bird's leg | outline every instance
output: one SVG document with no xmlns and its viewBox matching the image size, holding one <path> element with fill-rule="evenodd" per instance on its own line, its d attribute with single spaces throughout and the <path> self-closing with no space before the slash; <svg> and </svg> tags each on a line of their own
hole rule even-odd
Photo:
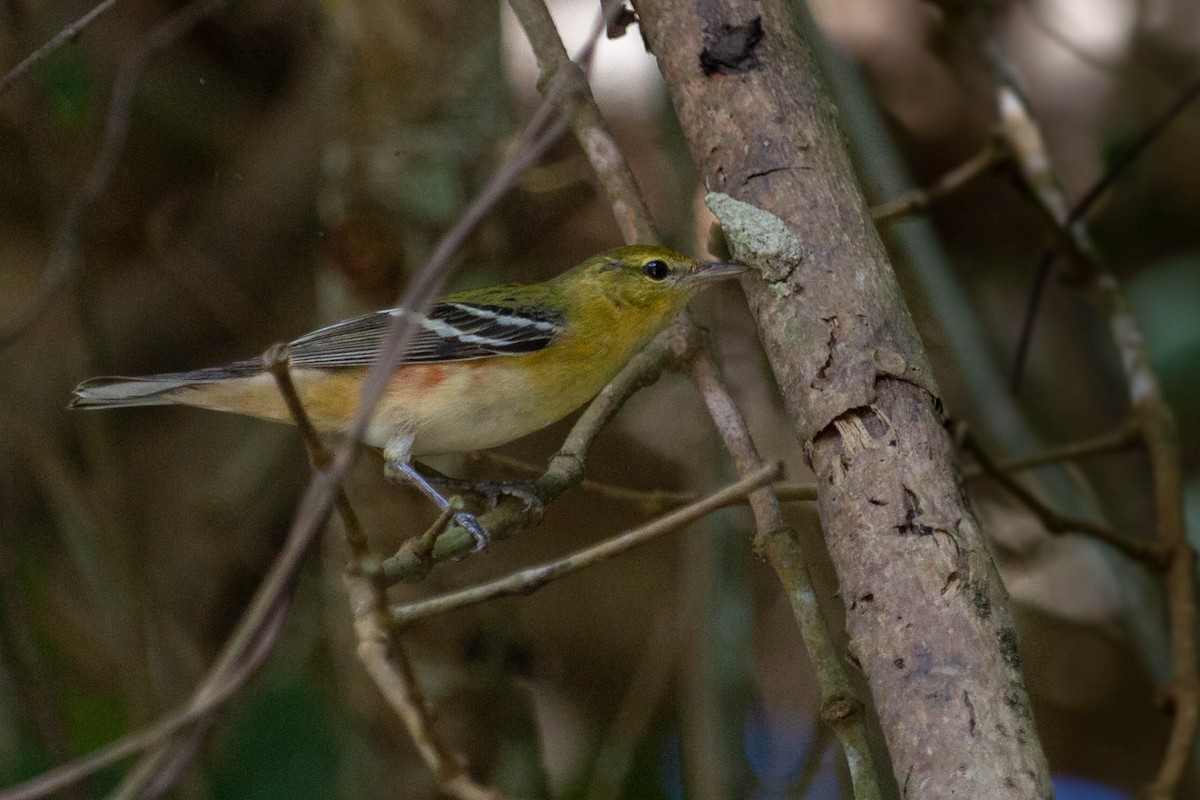
<svg viewBox="0 0 1200 800">
<path fill-rule="evenodd" d="M 486 499 L 489 511 L 494 508 L 499 498 L 503 496 L 512 496 L 524 502 L 524 512 L 540 516 L 544 509 L 542 502 L 536 493 L 534 481 L 502 480 L 476 481 L 448 476 L 425 464 L 420 464 L 418 468 L 429 483 L 440 488 L 458 493 L 469 492 L 476 494 Z"/>
<path fill-rule="evenodd" d="M 443 511 L 450 507 L 450 501 L 437 490 L 414 466 L 411 460 L 411 449 L 413 438 L 411 434 L 402 434 L 393 438 L 384 448 L 385 464 L 385 475 L 390 479 L 396 481 L 406 481 L 414 485 Z M 454 522 L 469 532 L 475 543 L 474 552 L 485 549 L 490 540 L 490 534 L 473 514 L 460 511 L 453 515 Z"/>
</svg>

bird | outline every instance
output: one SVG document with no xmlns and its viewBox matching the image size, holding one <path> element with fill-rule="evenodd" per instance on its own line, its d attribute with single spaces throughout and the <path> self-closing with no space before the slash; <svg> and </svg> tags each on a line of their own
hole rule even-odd
<svg viewBox="0 0 1200 800">
<path fill-rule="evenodd" d="M 318 432 L 342 431 L 356 411 L 364 379 L 397 316 L 411 314 L 415 330 L 362 436 L 365 443 L 383 450 L 387 476 L 412 483 L 444 512 L 452 502 L 413 466 L 415 457 L 486 449 L 506 443 L 560 420 L 595 396 L 642 347 L 669 325 L 698 291 L 717 281 L 740 275 L 746 267 L 733 262 L 697 260 L 660 246 L 632 245 L 605 251 L 543 283 L 490 286 L 449 294 L 420 315 L 397 307 L 375 311 L 324 327 L 295 339 L 287 345 L 292 378 L 301 401 Z M 96 377 L 78 384 L 69 408 L 96 409 L 179 404 L 285 422 L 293 420 L 282 396 L 261 358 L 191 371 L 135 377 Z M 450 516 L 473 536 L 477 550 L 487 546 L 489 533 L 473 514 L 459 510 Z"/>
</svg>

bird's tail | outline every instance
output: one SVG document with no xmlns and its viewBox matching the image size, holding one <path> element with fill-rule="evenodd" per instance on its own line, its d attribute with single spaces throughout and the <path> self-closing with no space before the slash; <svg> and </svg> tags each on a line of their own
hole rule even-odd
<svg viewBox="0 0 1200 800">
<path fill-rule="evenodd" d="M 100 409 L 122 407 L 168 405 L 177 402 L 184 390 L 229 379 L 248 377 L 264 372 L 264 367 L 259 360 L 234 363 L 226 367 L 210 368 L 180 373 L 169 373 L 139 377 L 97 377 L 82 382 L 74 390 L 74 396 L 67 408 L 75 409 Z"/>
</svg>

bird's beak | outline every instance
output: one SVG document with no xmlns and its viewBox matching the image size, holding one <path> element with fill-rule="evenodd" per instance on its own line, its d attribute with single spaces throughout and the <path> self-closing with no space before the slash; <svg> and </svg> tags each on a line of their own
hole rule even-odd
<svg viewBox="0 0 1200 800">
<path fill-rule="evenodd" d="M 691 282 L 701 285 L 705 285 L 714 282 L 737 276 L 743 273 L 748 269 L 744 265 L 733 262 L 700 262 L 699 268 L 689 276 Z"/>
</svg>

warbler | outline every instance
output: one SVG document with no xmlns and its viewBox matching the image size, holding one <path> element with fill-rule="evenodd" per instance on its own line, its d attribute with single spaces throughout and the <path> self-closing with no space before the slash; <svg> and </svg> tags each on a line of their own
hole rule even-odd
<svg viewBox="0 0 1200 800">
<path fill-rule="evenodd" d="M 734 263 L 698 261 L 664 248 L 634 245 L 607 251 L 548 281 L 535 284 L 493 286 L 450 294 L 414 320 L 416 329 L 364 434 L 365 443 L 383 449 L 389 475 L 411 481 L 443 510 L 450 503 L 412 464 L 414 457 L 491 448 L 555 423 L 596 395 L 637 351 L 668 325 L 698 290 L 712 282 L 740 274 L 744 268 Z M 138 377 L 98 377 L 77 385 L 70 407 L 84 409 L 179 404 L 288 422 L 292 418 L 273 378 L 258 358 L 213 368 Z M 355 412 L 366 373 L 378 355 L 391 323 L 404 309 L 384 309 L 330 325 L 291 341 L 288 348 L 295 387 L 316 429 L 325 432 L 342 430 Z M 454 520 L 472 533 L 481 548 L 489 536 L 472 514 L 459 511 Z"/>
</svg>

